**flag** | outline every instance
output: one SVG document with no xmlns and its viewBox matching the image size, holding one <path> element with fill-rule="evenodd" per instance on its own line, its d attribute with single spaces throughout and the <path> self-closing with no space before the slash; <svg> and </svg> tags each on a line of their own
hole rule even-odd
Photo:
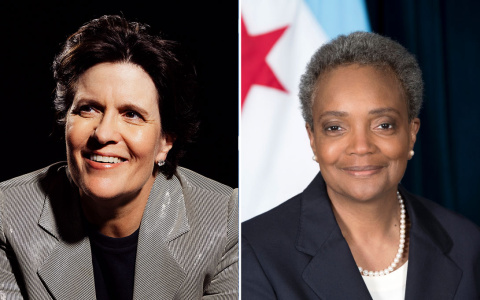
<svg viewBox="0 0 480 300">
<path fill-rule="evenodd" d="M 241 221 L 246 220 L 276 206 L 303 191 L 319 171 L 318 164 L 311 159 L 313 155 L 301 113 L 298 96 L 298 85 L 307 63 L 315 51 L 324 43 L 340 34 L 347 34 L 354 31 L 369 31 L 368 19 L 364 0 L 241 0 L 241 115 L 240 138 L 240 179 Z"/>
</svg>

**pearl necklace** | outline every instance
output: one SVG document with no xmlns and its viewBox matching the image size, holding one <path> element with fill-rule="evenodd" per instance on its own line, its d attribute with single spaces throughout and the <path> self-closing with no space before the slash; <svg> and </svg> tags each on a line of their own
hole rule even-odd
<svg viewBox="0 0 480 300">
<path fill-rule="evenodd" d="M 359 266 L 358 268 L 360 272 L 363 276 L 383 276 L 388 274 L 392 272 L 396 269 L 398 263 L 399 263 L 404 251 L 405 244 L 406 230 L 406 212 L 404 202 L 399 192 L 397 190 L 397 198 L 399 202 L 400 206 L 400 238 L 399 247 L 396 256 L 393 261 L 388 268 L 380 271 L 370 271 L 366 270 Z"/>
</svg>

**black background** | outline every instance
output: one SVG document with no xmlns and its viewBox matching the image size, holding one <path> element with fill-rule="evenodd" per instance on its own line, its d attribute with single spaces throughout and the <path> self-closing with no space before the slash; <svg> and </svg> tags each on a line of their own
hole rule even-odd
<svg viewBox="0 0 480 300">
<path fill-rule="evenodd" d="M 121 14 L 128 20 L 149 24 L 155 32 L 161 32 L 164 37 L 179 41 L 194 60 L 198 72 L 201 128 L 197 142 L 189 148 L 187 154 L 180 164 L 213 179 L 234 187 L 238 185 L 238 3 L 234 1 L 207 2 L 199 1 L 42 1 L 28 4 L 22 1 L 4 1 L 0 6 L 1 21 L 0 26 L 1 53 L 0 64 L 1 137 L 0 152 L 4 162 L 0 168 L 0 181 L 38 169 L 60 160 L 65 160 L 65 146 L 62 134 L 52 134 L 54 126 L 53 94 L 55 85 L 52 77 L 51 64 L 67 37 L 88 21 L 106 14 Z"/>
</svg>

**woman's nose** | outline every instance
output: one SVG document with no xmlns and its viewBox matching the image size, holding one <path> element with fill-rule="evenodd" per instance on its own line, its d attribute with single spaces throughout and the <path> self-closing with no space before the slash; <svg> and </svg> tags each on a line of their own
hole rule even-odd
<svg viewBox="0 0 480 300">
<path fill-rule="evenodd" d="M 116 143 L 120 140 L 120 134 L 118 128 L 117 119 L 114 115 L 110 114 L 104 114 L 100 120 L 95 128 L 93 133 L 93 137 L 101 144 Z"/>
<path fill-rule="evenodd" d="M 348 153 L 351 154 L 362 155 L 374 153 L 375 145 L 373 141 L 373 138 L 370 133 L 366 130 L 354 130 L 350 135 L 349 140 Z"/>
</svg>

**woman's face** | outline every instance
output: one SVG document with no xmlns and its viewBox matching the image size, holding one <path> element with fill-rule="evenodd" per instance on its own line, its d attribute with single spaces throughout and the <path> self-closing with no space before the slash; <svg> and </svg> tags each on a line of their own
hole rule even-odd
<svg viewBox="0 0 480 300">
<path fill-rule="evenodd" d="M 139 66 L 128 63 L 101 63 L 90 68 L 79 77 L 73 102 L 67 114 L 66 131 L 67 161 L 73 179 L 80 189 L 81 195 L 93 199 L 130 199 L 140 194 L 148 195 L 154 180 L 154 166 L 156 161 L 165 159 L 172 145 L 162 133 L 155 85 L 147 73 Z"/>
<path fill-rule="evenodd" d="M 307 124 L 307 129 L 312 149 L 317 158 L 330 197 L 338 197 L 363 201 L 389 196 L 394 194 L 406 168 L 407 162 L 411 157 L 409 153 L 413 148 L 420 122 L 417 118 L 409 122 L 405 97 L 399 82 L 390 70 L 382 70 L 369 66 L 350 65 L 335 68 L 324 75 L 318 83 L 313 106 L 313 117 L 314 131 Z"/>
</svg>

